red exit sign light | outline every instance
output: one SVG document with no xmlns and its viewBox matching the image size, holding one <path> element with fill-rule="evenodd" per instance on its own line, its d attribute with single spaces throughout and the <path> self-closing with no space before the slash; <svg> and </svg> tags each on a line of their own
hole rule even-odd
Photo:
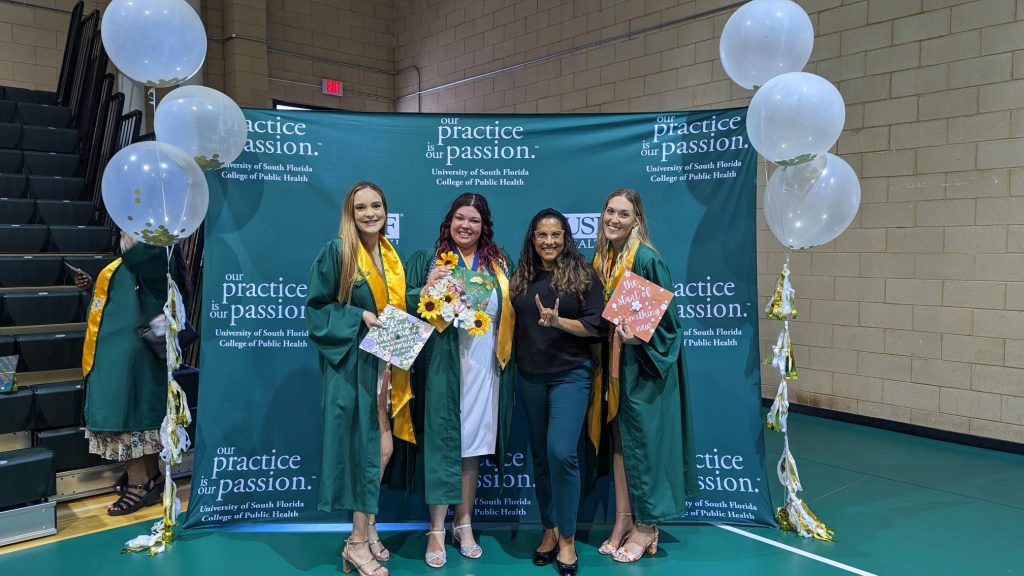
<svg viewBox="0 0 1024 576">
<path fill-rule="evenodd" d="M 343 88 L 340 80 L 322 79 L 322 93 L 327 95 L 338 96 L 343 96 Z"/>
</svg>

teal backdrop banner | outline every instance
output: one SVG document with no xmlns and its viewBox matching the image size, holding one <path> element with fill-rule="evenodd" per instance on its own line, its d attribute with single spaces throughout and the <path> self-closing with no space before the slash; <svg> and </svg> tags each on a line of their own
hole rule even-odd
<svg viewBox="0 0 1024 576">
<path fill-rule="evenodd" d="M 317 350 L 308 342 L 304 308 L 310 265 L 323 244 L 337 236 L 341 202 L 347 189 L 358 180 L 374 181 L 387 193 L 390 211 L 387 231 L 404 259 L 417 250 L 431 248 L 452 199 L 467 190 L 485 195 L 494 214 L 496 242 L 517 258 L 529 219 L 539 210 L 550 206 L 568 215 L 576 241 L 588 257 L 593 253 L 602 202 L 615 188 L 630 187 L 642 193 L 654 243 L 673 272 L 675 299 L 669 312 L 682 318 L 695 429 L 700 496 L 689 502 L 684 521 L 774 525 L 763 448 L 758 347 L 755 225 L 756 153 L 746 138 L 745 109 L 651 114 L 556 115 L 411 115 L 258 110 L 245 110 L 250 132 L 246 152 L 233 164 L 210 174 L 210 205 L 206 220 L 201 365 L 202 382 L 191 497 L 185 527 L 217 526 L 235 523 L 344 521 L 316 511 L 321 451 L 321 416 Z M 538 521 L 524 416 L 518 412 L 503 472 L 486 462 L 482 467 L 476 505 L 477 521 Z M 426 507 L 418 497 L 383 491 L 381 522 L 426 522 Z M 611 520 L 615 515 L 607 483 L 584 502 L 580 520 Z"/>
</svg>

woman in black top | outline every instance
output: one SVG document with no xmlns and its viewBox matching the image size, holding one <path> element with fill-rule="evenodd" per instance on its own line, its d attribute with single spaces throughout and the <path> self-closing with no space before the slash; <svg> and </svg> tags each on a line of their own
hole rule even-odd
<svg viewBox="0 0 1024 576">
<path fill-rule="evenodd" d="M 517 268 L 509 284 L 516 316 L 515 339 L 520 388 L 529 428 L 537 495 L 545 534 L 534 554 L 533 563 L 540 566 L 556 560 L 560 575 L 574 575 L 578 568 L 574 539 L 581 488 L 579 462 L 577 452 L 587 407 L 594 364 L 591 348 L 607 331 L 601 316 L 603 304 L 601 284 L 592 268 L 576 248 L 566 217 L 554 209 L 544 209 L 531 220 Z"/>
</svg>

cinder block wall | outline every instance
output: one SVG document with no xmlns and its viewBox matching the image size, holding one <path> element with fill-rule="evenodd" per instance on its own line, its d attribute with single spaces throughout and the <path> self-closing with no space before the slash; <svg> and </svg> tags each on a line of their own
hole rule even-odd
<svg viewBox="0 0 1024 576">
<path fill-rule="evenodd" d="M 847 102 L 847 124 L 836 150 L 862 176 L 862 210 L 848 231 L 830 245 L 791 255 L 800 319 L 791 326 L 800 376 L 790 399 L 800 404 L 1024 443 L 1024 113 L 1024 0 L 799 0 L 811 16 L 817 36 L 809 70 L 835 82 Z M 727 79 L 718 58 L 719 36 L 731 11 L 631 37 L 422 95 L 422 111 L 547 113 L 688 110 L 747 105 L 750 94 Z M 396 26 L 398 66 L 419 65 L 425 87 L 442 86 L 484 73 L 733 4 L 726 1 L 561 1 L 557 0 L 424 2 L 399 0 Z M 759 216 L 758 266 L 761 300 L 767 300 L 786 256 Z M 761 323 L 762 353 L 774 342 L 780 322 Z M 765 369 L 763 396 L 774 396 L 778 373 Z M 398 110 L 417 110 L 414 99 L 402 99 Z M 411 85 L 402 83 L 398 95 L 410 93 Z"/>
<path fill-rule="evenodd" d="M 791 399 L 801 404 L 1024 443 L 1024 19 L 1024 0 L 798 0 L 810 14 L 817 34 L 810 70 L 836 83 L 847 102 L 847 127 L 835 150 L 861 175 L 863 208 L 848 231 L 830 245 L 791 255 L 800 319 L 792 325 L 799 373 Z M 324 0 L 203 0 L 203 16 L 211 39 L 205 81 L 248 106 L 269 106 L 272 99 L 353 110 L 385 111 L 542 113 L 691 110 L 746 105 L 751 95 L 727 79 L 718 60 L 718 39 L 730 11 L 660 28 L 664 24 L 735 4 L 724 0 Z M 55 86 L 67 17 L 0 2 L 0 83 L 48 89 Z M 785 256 L 759 216 L 758 269 L 762 302 L 769 296 Z M 348 94 L 341 99 L 319 95 L 320 78 L 343 79 Z M 761 325 L 763 354 L 780 325 L 768 320 Z M 765 370 L 763 395 L 774 396 L 777 374 Z M 576 49 L 619 35 L 623 38 L 587 49 Z M 70 8 L 71 0 L 37 0 Z M 515 66 L 510 70 L 474 80 L 466 79 Z"/>
<path fill-rule="evenodd" d="M 0 85 L 32 89 L 55 90 L 65 43 L 69 17 L 67 13 L 76 3 L 72 0 L 45 0 L 34 3 L 45 7 L 39 8 L 0 1 Z M 85 13 L 104 8 L 108 2 L 102 0 L 85 2 Z"/>
<path fill-rule="evenodd" d="M 394 111 L 395 70 L 395 2 L 391 0 L 325 1 L 299 0 L 268 0 L 266 14 L 269 47 L 270 94 L 272 99 L 350 110 L 382 112 Z M 346 94 L 342 99 L 321 94 L 321 80 L 325 78 L 342 80 Z"/>
</svg>

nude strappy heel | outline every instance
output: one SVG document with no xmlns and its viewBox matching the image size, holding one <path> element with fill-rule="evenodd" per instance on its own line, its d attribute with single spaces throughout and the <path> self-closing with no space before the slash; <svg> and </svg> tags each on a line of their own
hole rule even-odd
<svg viewBox="0 0 1024 576">
<path fill-rule="evenodd" d="M 385 547 L 380 539 L 378 533 L 378 538 L 374 540 L 369 540 L 368 545 L 370 551 L 374 558 L 381 562 L 389 561 L 391 557 L 389 550 Z M 368 526 L 375 527 L 377 522 L 368 522 Z M 379 545 L 379 553 L 374 547 L 375 545 Z"/>
<path fill-rule="evenodd" d="M 617 544 L 613 545 L 610 537 L 603 542 L 598 551 L 601 555 L 611 556 L 618 550 L 622 543 L 629 535 L 632 530 L 632 527 L 619 541 Z M 616 513 L 616 517 L 632 517 L 633 513 Z"/>
<path fill-rule="evenodd" d="M 660 535 L 658 529 L 655 525 L 648 525 L 637 523 L 636 526 L 653 527 L 653 532 L 652 537 L 648 540 L 646 544 L 640 545 L 633 543 L 627 542 L 612 555 L 615 561 L 627 563 L 635 562 L 644 556 L 645 553 L 653 556 L 657 553 L 659 537 Z M 634 550 L 627 550 L 627 546 L 632 546 L 636 547 L 639 546 L 639 553 Z M 634 527 L 634 531 L 639 532 Z"/>
<path fill-rule="evenodd" d="M 368 540 L 354 540 L 347 538 L 345 546 L 342 551 L 342 571 L 347 574 L 351 572 L 353 567 L 362 576 L 389 576 L 389 570 L 378 563 L 376 567 L 371 570 L 365 567 L 371 563 L 377 563 L 376 559 L 372 557 L 364 562 L 359 563 L 352 559 L 349 554 L 349 547 L 353 545 L 368 544 Z"/>
</svg>

